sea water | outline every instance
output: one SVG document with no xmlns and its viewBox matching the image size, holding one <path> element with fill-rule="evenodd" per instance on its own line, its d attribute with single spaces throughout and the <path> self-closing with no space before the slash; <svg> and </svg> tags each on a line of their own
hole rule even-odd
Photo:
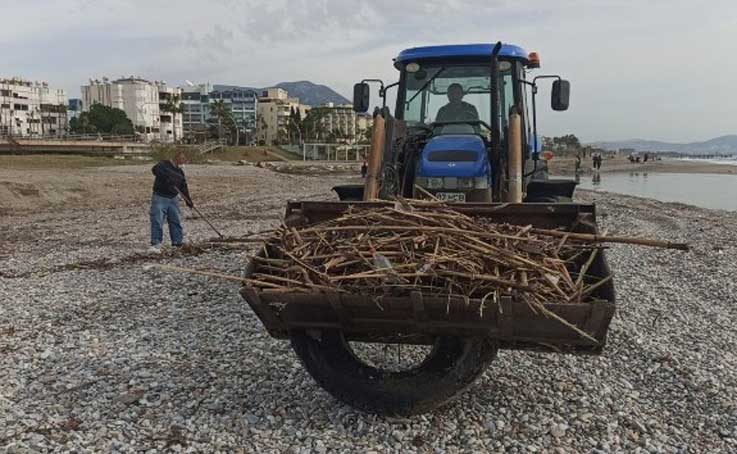
<svg viewBox="0 0 737 454">
<path fill-rule="evenodd" d="M 618 173 L 599 173 L 598 175 L 581 177 L 579 187 L 586 189 L 605 191 L 655 199 L 667 202 L 678 202 L 707 208 L 737 211 L 737 175 L 731 174 L 696 174 L 631 171 Z"/>
</svg>

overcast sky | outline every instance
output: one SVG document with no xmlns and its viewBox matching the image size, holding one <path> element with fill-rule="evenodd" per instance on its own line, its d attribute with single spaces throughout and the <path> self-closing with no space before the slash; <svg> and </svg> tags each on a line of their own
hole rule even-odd
<svg viewBox="0 0 737 454">
<path fill-rule="evenodd" d="M 539 119 L 541 134 L 554 135 L 573 132 L 586 141 L 643 138 L 689 142 L 737 132 L 735 83 L 737 66 L 737 1 L 615 0 L 590 1 L 504 0 L 463 1 L 457 0 L 290 0 L 0 0 L 0 47 L 2 51 L 0 77 L 19 76 L 33 80 L 45 80 L 74 97 L 90 77 L 135 75 L 179 85 L 185 81 L 264 86 L 283 81 L 306 80 L 326 84 L 348 97 L 353 83 L 365 77 L 379 77 L 392 82 L 398 77 L 390 61 L 402 48 L 428 44 L 487 42 L 502 40 L 541 53 L 542 73 L 559 73 L 572 82 L 571 110 L 556 114 L 549 111 L 548 90 L 541 90 L 544 100 Z"/>
</svg>

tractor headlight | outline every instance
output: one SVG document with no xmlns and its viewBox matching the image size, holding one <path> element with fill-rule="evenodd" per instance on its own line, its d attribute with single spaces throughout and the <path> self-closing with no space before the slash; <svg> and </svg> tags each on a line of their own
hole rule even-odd
<svg viewBox="0 0 737 454">
<path fill-rule="evenodd" d="M 443 178 L 437 178 L 429 177 L 428 180 L 427 187 L 430 189 L 439 189 L 443 188 Z"/>
<path fill-rule="evenodd" d="M 445 177 L 444 180 L 444 188 L 447 189 L 456 189 L 458 186 L 458 181 L 459 179 L 455 177 Z"/>
<path fill-rule="evenodd" d="M 489 182 L 487 177 L 483 176 L 481 177 L 475 177 L 473 180 L 474 188 L 477 189 L 487 189 L 489 186 Z"/>
</svg>

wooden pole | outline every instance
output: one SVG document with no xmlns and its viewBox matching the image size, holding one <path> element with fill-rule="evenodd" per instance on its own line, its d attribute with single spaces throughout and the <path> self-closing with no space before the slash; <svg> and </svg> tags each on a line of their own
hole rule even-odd
<svg viewBox="0 0 737 454">
<path fill-rule="evenodd" d="M 543 229 L 533 229 L 532 232 L 538 234 L 561 237 L 565 236 L 571 239 L 595 243 L 617 243 L 628 244 L 689 251 L 691 247 L 686 243 L 678 243 L 672 242 L 638 238 L 607 236 L 603 236 L 591 234 L 577 233 Z"/>
<path fill-rule="evenodd" d="M 369 153 L 367 165 L 367 175 L 364 190 L 364 201 L 370 201 L 378 198 L 380 186 L 383 153 L 384 149 L 385 133 L 385 123 L 384 119 L 381 115 L 377 115 L 374 119 L 374 123 L 371 146 Z"/>
<path fill-rule="evenodd" d="M 521 118 L 519 114 L 515 112 L 510 115 L 509 120 L 509 137 L 508 186 L 507 201 L 513 203 L 522 203 L 522 152 L 521 129 Z"/>
</svg>

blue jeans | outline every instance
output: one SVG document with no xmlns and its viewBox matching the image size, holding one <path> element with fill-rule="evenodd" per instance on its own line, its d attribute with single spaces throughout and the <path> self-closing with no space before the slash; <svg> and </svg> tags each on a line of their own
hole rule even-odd
<svg viewBox="0 0 737 454">
<path fill-rule="evenodd" d="M 180 212 L 176 197 L 172 198 L 167 198 L 153 193 L 151 201 L 150 217 L 151 229 L 151 245 L 156 246 L 161 244 L 163 240 L 163 224 L 165 217 L 168 223 L 170 237 L 172 245 L 177 246 L 181 245 L 183 241 L 183 230 L 180 219 Z"/>
</svg>

